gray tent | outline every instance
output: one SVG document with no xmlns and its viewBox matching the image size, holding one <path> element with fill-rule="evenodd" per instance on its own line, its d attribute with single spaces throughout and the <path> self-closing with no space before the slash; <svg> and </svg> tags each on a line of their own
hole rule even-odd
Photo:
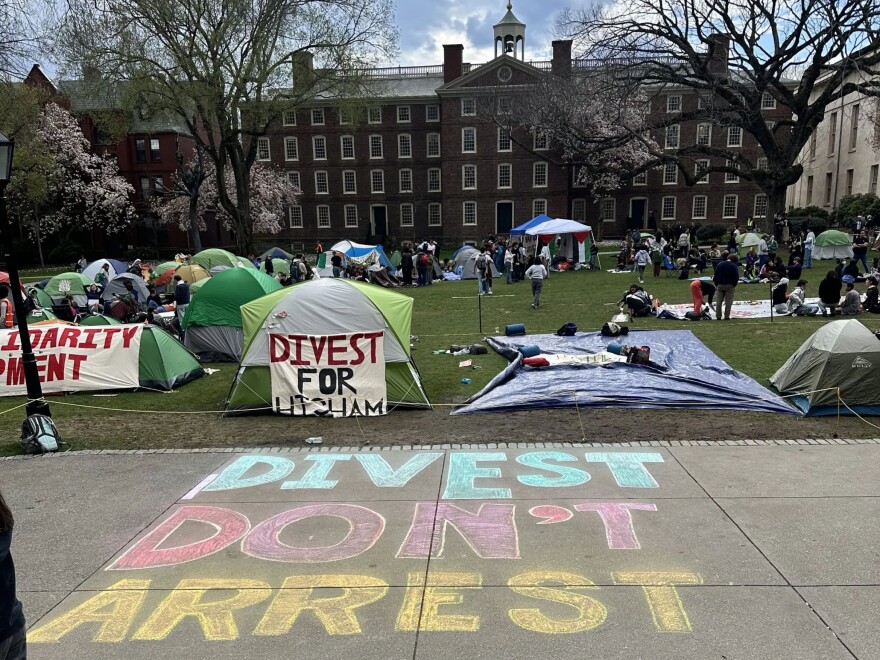
<svg viewBox="0 0 880 660">
<path fill-rule="evenodd" d="M 102 299 L 106 301 L 111 300 L 115 294 L 124 294 L 126 290 L 125 281 L 131 281 L 134 289 L 138 292 L 138 299 L 141 306 L 146 305 L 146 301 L 149 295 L 149 291 L 143 278 L 140 276 L 129 273 L 123 273 L 118 275 L 109 282 L 105 288 L 102 295 Z"/>
<path fill-rule="evenodd" d="M 858 320 L 852 319 L 831 322 L 816 330 L 769 380 L 783 394 L 799 394 L 792 399 L 808 416 L 838 414 L 838 388 L 842 401 L 859 414 L 880 415 L 880 340 Z M 851 414 L 841 403 L 840 413 Z"/>
<path fill-rule="evenodd" d="M 462 268 L 461 275 L 461 279 L 477 279 L 475 271 L 475 262 L 480 253 L 479 249 L 473 248 L 469 249 L 461 248 L 455 256 L 455 262 L 454 269 L 457 273 L 460 266 Z M 485 255 L 491 265 L 492 278 L 500 277 L 501 275 L 495 266 L 490 255 Z"/>
</svg>

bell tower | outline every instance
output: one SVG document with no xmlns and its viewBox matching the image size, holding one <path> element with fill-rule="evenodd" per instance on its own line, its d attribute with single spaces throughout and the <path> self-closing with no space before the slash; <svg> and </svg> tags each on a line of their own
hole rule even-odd
<svg viewBox="0 0 880 660">
<path fill-rule="evenodd" d="M 495 57 L 497 57 L 501 54 L 505 54 L 520 60 L 524 61 L 525 30 L 526 25 L 520 21 L 516 17 L 512 12 L 512 3 L 508 1 L 506 14 L 494 27 Z"/>
</svg>

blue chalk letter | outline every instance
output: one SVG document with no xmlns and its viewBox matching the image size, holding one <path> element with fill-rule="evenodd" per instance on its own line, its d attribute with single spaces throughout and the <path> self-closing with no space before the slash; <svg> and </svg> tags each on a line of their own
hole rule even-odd
<svg viewBox="0 0 880 660">
<path fill-rule="evenodd" d="M 560 475 L 554 478 L 541 475 L 522 475 L 517 478 L 523 484 L 535 487 L 567 487 L 580 485 L 590 480 L 590 474 L 582 470 L 567 466 L 559 466 L 546 463 L 543 461 L 576 462 L 577 458 L 573 455 L 561 452 L 531 452 L 518 456 L 515 460 L 520 464 Z"/>
<path fill-rule="evenodd" d="M 472 453 L 464 452 L 449 454 L 450 461 L 446 487 L 443 495 L 443 499 L 511 499 L 511 491 L 507 488 L 479 488 L 474 486 L 474 479 L 479 478 L 500 478 L 501 474 L 500 468 L 476 468 L 476 462 L 495 461 L 502 462 L 508 460 L 505 453 Z"/>
<path fill-rule="evenodd" d="M 440 457 L 442 454 L 438 452 L 417 453 L 395 471 L 381 455 L 373 454 L 355 454 L 356 458 L 362 465 L 373 483 L 379 487 L 401 487 L 405 485 L 416 475 Z"/>
<path fill-rule="evenodd" d="M 334 480 L 327 480 L 326 477 L 336 461 L 348 461 L 352 456 L 348 454 L 312 454 L 304 459 L 315 463 L 306 473 L 301 480 L 295 481 L 287 481 L 282 484 L 281 489 L 332 489 L 337 485 L 338 481 Z"/>
<path fill-rule="evenodd" d="M 585 453 L 587 462 L 603 462 L 608 465 L 619 487 L 645 488 L 657 488 L 658 484 L 642 463 L 651 462 L 665 462 L 659 453 L 606 452 L 608 453 Z"/>
<path fill-rule="evenodd" d="M 264 485 L 286 477 L 294 469 L 294 462 L 290 459 L 265 455 L 246 455 L 240 457 L 223 471 L 217 478 L 204 488 L 202 492 L 211 491 L 219 491 Z M 243 478 L 246 473 L 257 464 L 264 464 L 271 467 L 268 471 L 255 476 Z"/>
</svg>

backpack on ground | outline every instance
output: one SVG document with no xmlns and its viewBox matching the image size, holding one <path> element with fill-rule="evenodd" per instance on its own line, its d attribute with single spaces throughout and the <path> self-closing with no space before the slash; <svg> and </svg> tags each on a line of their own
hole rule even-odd
<svg viewBox="0 0 880 660">
<path fill-rule="evenodd" d="M 21 439 L 22 448 L 25 454 L 40 454 L 58 451 L 58 443 L 59 435 L 52 419 L 48 416 L 36 414 L 27 417 L 22 424 Z"/>
<path fill-rule="evenodd" d="M 685 319 L 693 321 L 699 321 L 705 318 L 702 313 L 697 313 L 692 310 L 688 310 L 690 311 L 685 312 Z"/>
<path fill-rule="evenodd" d="M 574 336 L 577 332 L 577 328 L 576 324 L 572 323 L 567 323 L 558 329 L 556 333 L 557 336 L 564 336 L 569 337 Z"/>
<path fill-rule="evenodd" d="M 623 326 L 613 322 L 607 322 L 602 326 L 601 333 L 602 336 L 615 337 L 622 335 L 626 335 L 630 332 L 628 326 Z"/>
</svg>

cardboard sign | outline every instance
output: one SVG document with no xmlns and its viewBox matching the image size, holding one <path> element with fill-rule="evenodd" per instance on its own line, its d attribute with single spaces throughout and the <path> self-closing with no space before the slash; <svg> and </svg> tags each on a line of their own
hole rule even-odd
<svg viewBox="0 0 880 660">
<path fill-rule="evenodd" d="M 99 327 L 80 327 L 61 325 L 45 325 L 29 329 L 29 333 L 43 392 L 50 393 L 135 388 L 139 387 L 139 352 L 143 325 L 126 325 Z M 0 397 L 26 394 L 20 339 L 18 330 L 1 330 L 0 338 Z"/>
<path fill-rule="evenodd" d="M 269 333 L 269 352 L 273 410 L 278 413 L 300 416 L 310 415 L 339 417 L 384 415 L 387 411 L 384 348 L 384 330 L 319 336 L 299 334 Z"/>
</svg>

